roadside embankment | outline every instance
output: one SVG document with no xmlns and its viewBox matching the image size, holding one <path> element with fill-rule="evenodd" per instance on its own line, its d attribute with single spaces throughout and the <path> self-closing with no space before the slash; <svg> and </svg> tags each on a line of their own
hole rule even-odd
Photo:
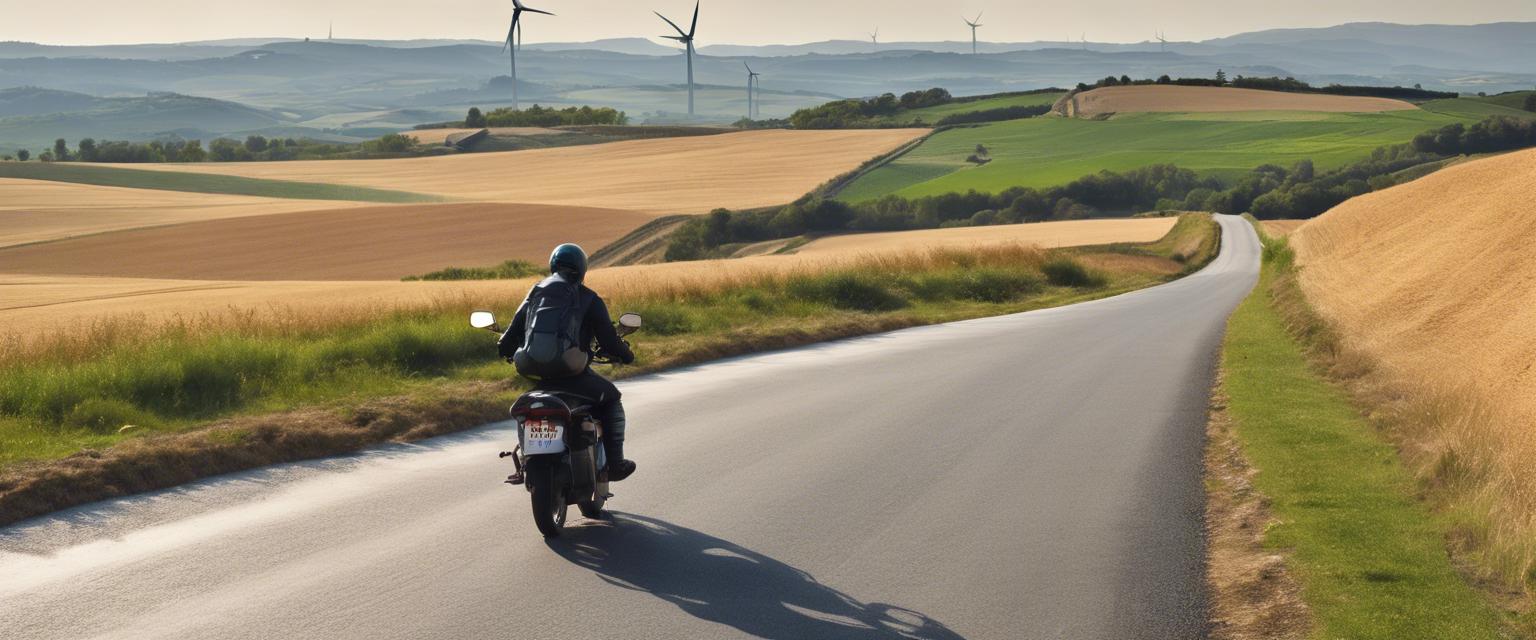
<svg viewBox="0 0 1536 640">
<path fill-rule="evenodd" d="M 1296 290 L 1293 254 L 1284 239 L 1265 238 L 1264 264 L 1259 285 L 1230 318 L 1223 351 L 1207 476 L 1212 505 L 1210 574 L 1215 598 L 1218 638 L 1400 638 L 1483 639 L 1503 637 L 1506 623 L 1480 592 L 1463 579 L 1443 545 L 1451 528 L 1420 499 L 1413 466 L 1401 461 L 1391 442 L 1362 417 L 1346 388 L 1329 379 L 1331 360 L 1323 337 L 1328 331 Z"/>
<path fill-rule="evenodd" d="M 412 440 L 482 424 L 496 418 L 519 387 L 495 354 L 493 335 L 467 327 L 467 312 L 476 305 L 463 297 L 386 313 L 337 318 L 332 314 L 216 315 L 159 325 L 114 324 L 57 336 L 5 354 L 0 364 L 0 525 L 63 507 L 268 464 L 347 452 L 376 442 Z M 723 357 L 911 326 L 1024 311 L 1103 297 L 1167 281 L 1205 265 L 1217 252 L 1217 224 L 1207 215 L 1191 213 L 1158 242 L 1049 250 L 1023 245 L 878 254 L 787 269 L 725 270 L 692 263 L 661 268 L 681 269 L 669 277 L 617 279 L 602 289 L 612 309 L 641 312 L 647 330 L 635 339 L 641 365 L 618 373 L 641 373 Z M 504 318 L 513 311 L 508 300 L 495 308 Z"/>
<path fill-rule="evenodd" d="M 1518 606 L 1528 606 L 1536 581 L 1536 461 L 1536 293 L 1536 252 L 1531 251 L 1531 238 L 1536 237 L 1536 151 L 1523 151 L 1456 164 L 1413 182 L 1348 201 L 1303 226 L 1293 237 L 1300 269 L 1299 288 L 1331 330 L 1327 346 L 1334 369 L 1375 422 L 1394 442 L 1419 480 L 1419 489 L 1453 522 L 1452 547 L 1475 574 Z"/>
</svg>

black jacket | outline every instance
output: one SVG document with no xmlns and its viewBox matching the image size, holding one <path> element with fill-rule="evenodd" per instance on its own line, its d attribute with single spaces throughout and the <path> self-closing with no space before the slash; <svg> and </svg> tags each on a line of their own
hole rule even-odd
<svg viewBox="0 0 1536 640">
<path fill-rule="evenodd" d="M 592 353 L 592 345 L 595 341 L 600 351 L 615 358 L 626 365 L 634 361 L 633 353 L 616 332 L 604 300 L 583 284 L 579 288 L 583 310 L 580 340 L 580 348 L 587 353 Z M 503 357 L 510 357 L 522 346 L 526 332 L 527 296 L 499 341 L 498 350 Z"/>
</svg>

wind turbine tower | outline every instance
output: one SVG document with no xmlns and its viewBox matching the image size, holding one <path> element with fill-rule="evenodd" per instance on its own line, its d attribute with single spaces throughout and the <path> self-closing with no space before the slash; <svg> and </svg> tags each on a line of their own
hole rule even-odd
<svg viewBox="0 0 1536 640">
<path fill-rule="evenodd" d="M 658 12 L 653 12 L 675 29 L 679 35 L 675 36 L 662 36 L 663 38 L 675 40 L 684 44 L 686 48 L 688 91 L 688 113 L 691 118 L 695 113 L 693 60 L 694 52 L 694 37 L 696 29 L 700 3 L 696 0 L 696 5 L 689 31 L 685 32 L 673 22 Z"/>
<path fill-rule="evenodd" d="M 870 34 L 870 37 L 872 44 L 877 45 L 879 44 L 878 39 L 878 32 L 879 30 L 877 25 L 874 32 Z"/>
<path fill-rule="evenodd" d="M 757 107 L 754 95 L 756 79 L 760 74 L 753 71 L 747 63 L 743 61 L 745 67 L 748 74 L 747 92 L 748 100 L 748 120 L 757 120 Z"/>
<path fill-rule="evenodd" d="M 504 45 L 503 50 L 509 52 L 510 66 L 510 73 L 512 88 L 512 110 L 519 109 L 515 55 L 520 46 L 521 38 L 521 15 L 525 12 L 535 13 L 554 16 L 549 12 L 524 6 L 520 0 L 512 0 L 514 5 L 514 11 Z"/>
<path fill-rule="evenodd" d="M 1155 38 L 1160 44 L 1160 52 L 1166 52 L 1166 47 L 1167 41 L 1162 31 L 1158 31 Z"/>
<path fill-rule="evenodd" d="M 332 20 L 328 25 L 328 40 L 334 40 L 334 24 Z"/>
<path fill-rule="evenodd" d="M 963 15 L 962 18 L 970 28 L 972 33 L 972 50 L 973 55 L 977 53 L 977 40 L 976 29 L 982 25 L 979 21 L 982 13 L 979 13 L 975 19 L 965 19 Z"/>
</svg>

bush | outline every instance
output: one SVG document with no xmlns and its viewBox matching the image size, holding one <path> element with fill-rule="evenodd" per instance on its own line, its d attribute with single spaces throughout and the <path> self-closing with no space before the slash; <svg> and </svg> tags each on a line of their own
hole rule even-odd
<svg viewBox="0 0 1536 640">
<path fill-rule="evenodd" d="M 1089 269 L 1077 261 L 1069 257 L 1060 256 L 1051 259 L 1042 265 L 1041 269 L 1050 284 L 1057 286 L 1074 287 L 1080 288 L 1102 286 L 1106 281 L 1104 276 Z"/>
<path fill-rule="evenodd" d="M 507 108 L 496 109 L 485 114 L 483 126 L 494 127 L 541 127 L 591 125 L 623 125 L 628 123 L 627 115 L 623 112 L 607 107 L 595 108 L 587 106 L 558 109 L 535 104 L 530 108 L 519 110 Z"/>
<path fill-rule="evenodd" d="M 75 405 L 63 419 L 62 423 L 66 428 L 79 429 L 99 433 L 113 433 L 126 426 L 149 427 L 158 424 L 158 420 L 152 415 L 122 400 L 102 398 L 89 398 Z"/>
<path fill-rule="evenodd" d="M 513 279 L 547 275 L 547 269 L 523 260 L 510 260 L 493 267 L 483 268 L 468 268 L 450 267 L 419 276 L 406 276 L 402 281 L 439 281 Z"/>
<path fill-rule="evenodd" d="M 786 289 L 792 297 L 804 301 L 824 304 L 838 309 L 873 312 L 895 310 L 907 306 L 906 300 L 890 290 L 876 276 L 847 273 L 839 273 L 825 276 L 806 276 L 792 279 Z"/>
</svg>

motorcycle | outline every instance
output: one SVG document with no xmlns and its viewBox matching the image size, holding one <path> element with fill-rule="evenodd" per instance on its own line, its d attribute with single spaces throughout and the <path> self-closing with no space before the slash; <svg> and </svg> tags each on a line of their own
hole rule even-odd
<svg viewBox="0 0 1536 640">
<path fill-rule="evenodd" d="M 504 483 L 526 488 L 529 493 L 535 525 L 545 537 L 558 537 L 565 526 L 569 505 L 576 505 L 583 517 L 601 518 L 607 499 L 611 497 L 602 440 L 602 424 L 590 414 L 595 400 L 571 392 L 534 390 L 524 393 L 511 407 L 511 418 L 517 422 L 518 443 L 513 451 L 499 453 L 500 458 L 512 457 L 515 471 Z M 491 311 L 473 311 L 469 319 L 472 327 L 503 333 Z M 615 328 L 621 337 L 637 332 L 642 324 L 641 315 L 626 312 L 619 317 Z M 592 363 L 615 364 L 606 353 L 593 354 Z"/>
</svg>

